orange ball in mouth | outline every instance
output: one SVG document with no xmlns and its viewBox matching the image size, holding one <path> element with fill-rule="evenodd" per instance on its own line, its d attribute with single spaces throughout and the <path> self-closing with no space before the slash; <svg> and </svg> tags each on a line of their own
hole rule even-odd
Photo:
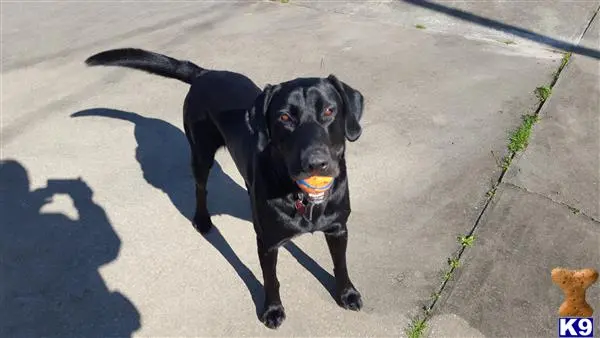
<svg viewBox="0 0 600 338">
<path fill-rule="evenodd" d="M 301 180 L 295 181 L 302 191 L 312 197 L 323 196 L 333 185 L 334 178 L 325 176 L 314 176 Z"/>
</svg>

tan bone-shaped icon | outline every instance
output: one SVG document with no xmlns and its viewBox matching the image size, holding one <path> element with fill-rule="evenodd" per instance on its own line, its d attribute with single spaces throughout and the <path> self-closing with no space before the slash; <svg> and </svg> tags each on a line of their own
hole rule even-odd
<svg viewBox="0 0 600 338">
<path fill-rule="evenodd" d="M 593 315 L 593 310 L 586 300 L 586 289 L 597 280 L 599 275 L 597 271 L 593 269 L 571 270 L 563 268 L 556 268 L 551 271 L 551 275 L 553 282 L 561 288 L 566 298 L 559 308 L 559 315 L 563 317 L 589 317 Z"/>
</svg>

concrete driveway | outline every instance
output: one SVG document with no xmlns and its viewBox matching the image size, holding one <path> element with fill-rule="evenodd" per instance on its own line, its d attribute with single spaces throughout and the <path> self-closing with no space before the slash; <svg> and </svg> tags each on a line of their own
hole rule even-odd
<svg viewBox="0 0 600 338">
<path fill-rule="evenodd" d="M 462 248 L 456 237 L 469 235 L 478 224 L 503 173 L 502 158 L 507 155 L 508 134 L 522 123 L 521 115 L 538 111 L 540 103 L 534 89 L 552 84 L 564 58 L 558 47 L 578 44 L 600 2 L 461 4 L 459 10 L 525 30 L 508 33 L 486 21 L 466 20 L 450 13 L 405 2 L 245 2 L 2 3 L 2 154 L 3 164 L 2 281 L 2 336 L 226 336 L 399 336 L 416 324 L 431 313 L 432 297 L 448 277 L 448 258 Z M 282 250 L 277 271 L 288 319 L 277 332 L 264 328 L 255 315 L 261 304 L 262 280 L 244 185 L 226 151 L 219 153 L 209 184 L 209 204 L 217 230 L 205 239 L 194 230 L 188 219 L 193 212 L 194 196 L 188 150 L 181 122 L 182 103 L 187 89 L 186 84 L 130 70 L 84 67 L 83 60 L 100 50 L 132 46 L 194 61 L 203 67 L 240 71 L 262 85 L 301 76 L 325 76 L 332 73 L 361 91 L 367 99 L 363 136 L 348 148 L 352 206 L 348 258 L 351 277 L 364 298 L 364 310 L 358 313 L 340 309 L 332 298 L 332 263 L 322 234 L 302 236 Z M 499 334 L 481 318 L 450 309 L 441 308 L 434 322 L 437 335 Z M 599 231 L 596 222 L 582 260 L 594 256 Z M 556 328 L 535 324 L 528 333 L 543 336 Z M 595 62 L 598 45 L 577 49 Z M 475 279 L 466 288 L 479 288 L 480 279 Z M 490 311 L 484 320 L 496 317 Z"/>
</svg>

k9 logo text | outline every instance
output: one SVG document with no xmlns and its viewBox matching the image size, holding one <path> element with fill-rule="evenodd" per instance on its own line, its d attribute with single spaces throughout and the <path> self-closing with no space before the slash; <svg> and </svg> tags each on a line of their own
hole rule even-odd
<svg viewBox="0 0 600 338">
<path fill-rule="evenodd" d="M 593 331 L 594 327 L 593 318 L 573 318 L 568 317 L 564 318 L 559 318 L 558 327 L 558 338 L 572 338 L 589 337 L 593 337 L 594 335 Z"/>
</svg>

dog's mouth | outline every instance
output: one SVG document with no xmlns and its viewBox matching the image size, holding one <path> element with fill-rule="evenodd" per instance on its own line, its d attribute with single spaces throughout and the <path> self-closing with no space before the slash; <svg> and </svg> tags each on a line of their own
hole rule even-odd
<svg viewBox="0 0 600 338">
<path fill-rule="evenodd" d="M 330 190 L 326 190 L 328 191 L 324 191 L 317 193 L 307 193 L 306 196 L 307 199 L 310 203 L 317 204 L 323 203 L 326 200 L 330 193 Z"/>
<path fill-rule="evenodd" d="M 335 178 L 340 174 L 339 166 L 336 162 L 336 164 L 332 166 L 326 170 L 322 170 L 310 172 L 308 172 L 301 170 L 290 170 L 289 173 L 290 178 L 295 182 L 296 182 L 308 179 L 314 176 L 332 177 Z"/>
</svg>

